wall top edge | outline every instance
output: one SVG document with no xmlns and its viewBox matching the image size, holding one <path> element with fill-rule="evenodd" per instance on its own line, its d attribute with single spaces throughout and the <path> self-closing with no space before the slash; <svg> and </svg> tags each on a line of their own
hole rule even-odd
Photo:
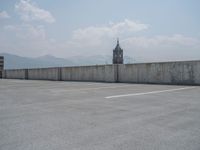
<svg viewBox="0 0 200 150">
<path fill-rule="evenodd" d="M 6 71 L 13 70 L 29 70 L 42 69 L 51 69 L 64 68 L 73 68 L 86 67 L 95 67 L 108 66 L 113 66 L 113 64 L 104 64 L 100 65 L 92 65 L 78 66 L 67 66 L 57 67 L 53 67 L 39 68 L 27 68 L 13 69 L 5 69 Z"/>
<path fill-rule="evenodd" d="M 163 61 L 159 62 L 145 62 L 137 63 L 123 64 L 118 64 L 121 65 L 132 65 L 145 64 L 163 64 L 167 63 L 165 64 L 170 63 L 182 63 L 195 62 L 200 62 L 200 60 L 188 60 L 184 61 L 165 61 L 161 62 Z"/>
<path fill-rule="evenodd" d="M 25 70 L 29 70 L 44 69 L 50 69 L 65 68 L 73 68 L 88 67 L 95 67 L 110 66 L 117 66 L 117 64 L 102 64 L 104 65 L 94 65 L 78 66 L 69 66 L 55 67 L 39 68 L 30 68 L 14 69 L 4 69 L 7 71 L 13 71 L 18 70 L 18 71 L 22 70 L 21 71 Z M 190 63 L 199 62 L 200 64 L 200 60 L 189 60 L 185 61 L 171 61 L 155 62 L 149 62 L 139 63 L 123 64 L 118 64 L 119 65 L 132 65 L 147 64 L 160 64 L 175 63 L 188 63 L 192 62 Z"/>
</svg>

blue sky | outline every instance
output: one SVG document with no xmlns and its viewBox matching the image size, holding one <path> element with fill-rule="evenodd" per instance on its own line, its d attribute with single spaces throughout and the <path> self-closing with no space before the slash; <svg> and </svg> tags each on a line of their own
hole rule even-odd
<svg viewBox="0 0 200 150">
<path fill-rule="evenodd" d="M 125 55 L 133 57 L 137 60 L 143 61 L 179 60 L 200 59 L 200 12 L 199 8 L 200 4 L 200 0 L 169 0 L 165 1 L 161 0 L 98 0 L 40 0 L 1 0 L 0 5 L 0 52 L 6 52 L 16 54 L 23 56 L 35 57 L 48 54 L 60 57 L 69 57 L 79 55 L 111 55 L 116 43 L 116 38 L 119 37 L 121 46 L 124 50 Z"/>
</svg>

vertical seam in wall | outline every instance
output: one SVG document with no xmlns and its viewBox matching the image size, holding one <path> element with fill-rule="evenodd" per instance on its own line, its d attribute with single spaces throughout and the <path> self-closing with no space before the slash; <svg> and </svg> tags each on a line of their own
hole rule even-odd
<svg viewBox="0 0 200 150">
<path fill-rule="evenodd" d="M 25 69 L 25 80 L 28 80 L 28 69 Z"/>
<path fill-rule="evenodd" d="M 60 81 L 60 70 L 61 69 L 57 68 L 57 79 L 54 80 Z"/>
<path fill-rule="evenodd" d="M 117 63 L 116 68 L 116 78 L 115 82 L 119 82 L 119 67 L 118 69 L 119 65 Z"/>
<path fill-rule="evenodd" d="M 60 66 L 59 70 L 60 74 L 60 81 L 62 81 L 62 68 Z"/>
<path fill-rule="evenodd" d="M 58 76 L 57 74 L 58 78 L 58 81 L 61 81 L 62 79 L 61 67 L 59 67 L 58 70 Z"/>
</svg>

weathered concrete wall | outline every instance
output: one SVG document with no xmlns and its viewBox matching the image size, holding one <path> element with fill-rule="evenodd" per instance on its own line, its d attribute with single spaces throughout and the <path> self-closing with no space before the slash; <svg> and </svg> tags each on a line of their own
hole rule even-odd
<svg viewBox="0 0 200 150">
<path fill-rule="evenodd" d="M 35 80 L 59 80 L 59 68 L 42 68 L 38 69 L 28 69 L 28 79 Z"/>
<path fill-rule="evenodd" d="M 3 74 L 3 78 L 14 79 L 22 79 L 43 80 L 47 80 L 80 81 L 88 81 L 111 82 L 117 82 L 140 83 L 144 83 L 167 84 L 175 84 L 196 85 L 200 85 L 200 61 L 183 61 L 181 62 L 174 62 L 152 63 L 131 64 L 113 65 L 104 65 L 88 66 L 70 67 L 52 68 L 30 69 L 6 70 L 4 70 Z"/>
<path fill-rule="evenodd" d="M 75 67 L 47 68 L 29 69 L 9 70 L 5 70 L 4 73 L 4 78 L 15 79 L 21 79 L 40 80 L 50 80 L 69 81 L 90 81 L 109 82 L 115 82 L 116 80 L 116 76 L 115 78 L 116 72 L 116 68 L 115 70 L 116 65 L 98 65 L 94 66 L 83 66 Z"/>
<path fill-rule="evenodd" d="M 121 82 L 145 83 L 168 84 L 189 84 L 191 85 L 200 84 L 200 61 L 185 61 L 181 62 L 173 62 L 153 63 L 133 64 L 119 65 L 118 72 L 118 81 Z"/>
<path fill-rule="evenodd" d="M 115 82 L 115 72 L 114 65 L 98 65 L 94 66 L 88 66 L 70 67 L 65 67 L 61 68 L 61 80 L 68 81 L 92 81 L 109 82 Z"/>
<path fill-rule="evenodd" d="M 108 82 L 117 82 L 118 78 L 117 80 L 117 73 L 118 75 L 117 70 L 117 65 L 105 65 L 105 81 Z"/>
<path fill-rule="evenodd" d="M 25 69 L 15 69 L 13 70 L 4 70 L 3 73 L 3 78 L 12 79 L 25 79 Z"/>
<path fill-rule="evenodd" d="M 4 64 L 4 57 L 2 56 L 0 56 L 0 78 L 4 77 L 3 76 Z"/>
</svg>

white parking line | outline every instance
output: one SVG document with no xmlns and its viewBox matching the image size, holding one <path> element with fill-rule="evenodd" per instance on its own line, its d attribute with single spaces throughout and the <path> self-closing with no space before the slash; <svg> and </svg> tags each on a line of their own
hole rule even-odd
<svg viewBox="0 0 200 150">
<path fill-rule="evenodd" d="M 104 97 L 108 99 L 113 98 L 125 97 L 132 96 L 137 96 L 141 95 L 154 94 L 159 93 L 170 92 L 184 90 L 197 88 L 195 87 L 186 87 L 182 88 L 170 89 L 166 90 L 154 91 L 149 92 L 137 93 L 128 94 L 120 95 L 118 95 L 110 96 Z"/>
</svg>

